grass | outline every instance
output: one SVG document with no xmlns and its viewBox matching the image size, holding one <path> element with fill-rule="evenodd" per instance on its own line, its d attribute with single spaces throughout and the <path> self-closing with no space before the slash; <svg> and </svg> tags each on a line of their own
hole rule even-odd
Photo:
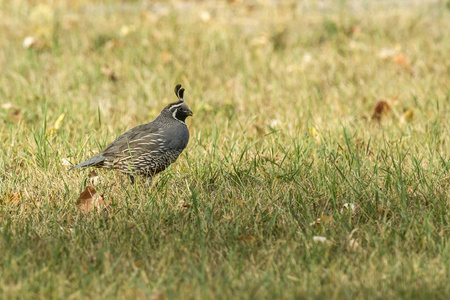
<svg viewBox="0 0 450 300">
<path fill-rule="evenodd" d="M 0 141 L 0 298 L 187 299 L 209 298 L 344 299 L 360 298 L 445 299 L 450 295 L 449 199 L 450 177 L 449 37 L 450 15 L 448 1 L 402 2 L 316 1 L 296 3 L 263 1 L 169 2 L 104 1 L 95 3 L 81 0 L 68 3 L 42 0 L 40 5 L 25 1 L 3 1 L 0 5 Z M 188 148 L 171 168 L 158 176 L 152 190 L 139 180 L 132 186 L 124 176 L 101 170 L 95 190 L 111 203 L 107 209 L 84 214 L 76 205 L 78 197 L 89 183 L 88 170 L 66 173 L 68 160 L 72 165 L 90 157 L 126 130 L 154 119 L 166 104 L 175 100 L 172 89 L 178 82 L 186 86 L 186 100 L 195 115 L 187 120 L 191 135 Z M 378 121 L 372 119 L 372 107 L 383 98 L 390 108 Z M 29 49 L 21 46 L 27 35 L 36 38 Z M 317 237 L 327 238 L 323 244 Z"/>
</svg>

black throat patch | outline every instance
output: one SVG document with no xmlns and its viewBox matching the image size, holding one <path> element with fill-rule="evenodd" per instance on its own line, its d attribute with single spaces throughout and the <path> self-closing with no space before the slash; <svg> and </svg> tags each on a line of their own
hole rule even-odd
<svg viewBox="0 0 450 300">
<path fill-rule="evenodd" d="M 186 112 L 181 109 L 177 109 L 175 114 L 175 118 L 183 122 L 185 122 L 186 118 L 189 116 Z"/>
</svg>

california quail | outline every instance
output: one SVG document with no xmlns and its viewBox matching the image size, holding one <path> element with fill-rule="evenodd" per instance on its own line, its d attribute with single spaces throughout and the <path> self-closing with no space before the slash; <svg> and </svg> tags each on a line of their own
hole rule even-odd
<svg viewBox="0 0 450 300">
<path fill-rule="evenodd" d="M 178 101 L 170 104 L 164 108 L 159 116 L 153 122 L 138 126 L 128 131 L 119 137 L 98 154 L 91 158 L 69 169 L 69 171 L 73 169 L 90 166 L 99 168 L 114 169 L 129 175 L 133 184 L 135 175 L 141 175 L 149 177 L 149 183 L 151 186 L 152 177 L 158 173 L 166 169 L 171 163 L 175 162 L 178 157 L 188 144 L 189 136 L 189 132 L 184 120 L 193 114 L 183 99 L 184 88 L 179 84 L 175 88 L 175 93 L 178 97 Z"/>
</svg>

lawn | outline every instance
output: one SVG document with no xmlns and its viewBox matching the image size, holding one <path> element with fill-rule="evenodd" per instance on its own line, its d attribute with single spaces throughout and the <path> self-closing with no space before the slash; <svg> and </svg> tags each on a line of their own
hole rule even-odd
<svg viewBox="0 0 450 300">
<path fill-rule="evenodd" d="M 1 1 L 0 8 L 0 298 L 17 299 L 443 299 L 450 297 L 450 55 L 450 5 L 448 1 L 129 1 Z M 185 100 L 195 115 L 186 120 L 191 134 L 187 149 L 170 168 L 156 177 L 151 188 L 139 177 L 133 185 L 127 177 L 111 171 L 86 169 L 66 172 L 72 166 L 93 156 L 126 130 L 153 120 L 168 103 L 177 101 L 172 89 L 179 83 L 186 87 Z M 87 208 L 76 204 L 87 185 L 95 189 L 97 204 Z"/>
</svg>

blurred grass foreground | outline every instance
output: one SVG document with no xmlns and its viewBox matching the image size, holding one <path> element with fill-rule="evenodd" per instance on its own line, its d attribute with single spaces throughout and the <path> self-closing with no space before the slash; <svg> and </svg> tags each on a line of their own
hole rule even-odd
<svg viewBox="0 0 450 300">
<path fill-rule="evenodd" d="M 450 6 L 448 1 L 271 1 L 267 0 L 203 1 L 16 1 L 0 1 L 0 298 L 9 299 L 181 299 L 387 299 L 448 299 L 450 292 L 449 202 L 450 64 Z M 104 170 L 84 170 L 67 173 L 67 168 L 92 156 L 129 128 L 152 121 L 168 103 L 174 101 L 173 88 L 179 82 L 186 88 L 185 99 L 195 115 L 187 121 L 191 136 L 188 148 L 172 167 L 157 177 L 151 190 L 140 180 L 132 186 L 126 177 Z"/>
</svg>

